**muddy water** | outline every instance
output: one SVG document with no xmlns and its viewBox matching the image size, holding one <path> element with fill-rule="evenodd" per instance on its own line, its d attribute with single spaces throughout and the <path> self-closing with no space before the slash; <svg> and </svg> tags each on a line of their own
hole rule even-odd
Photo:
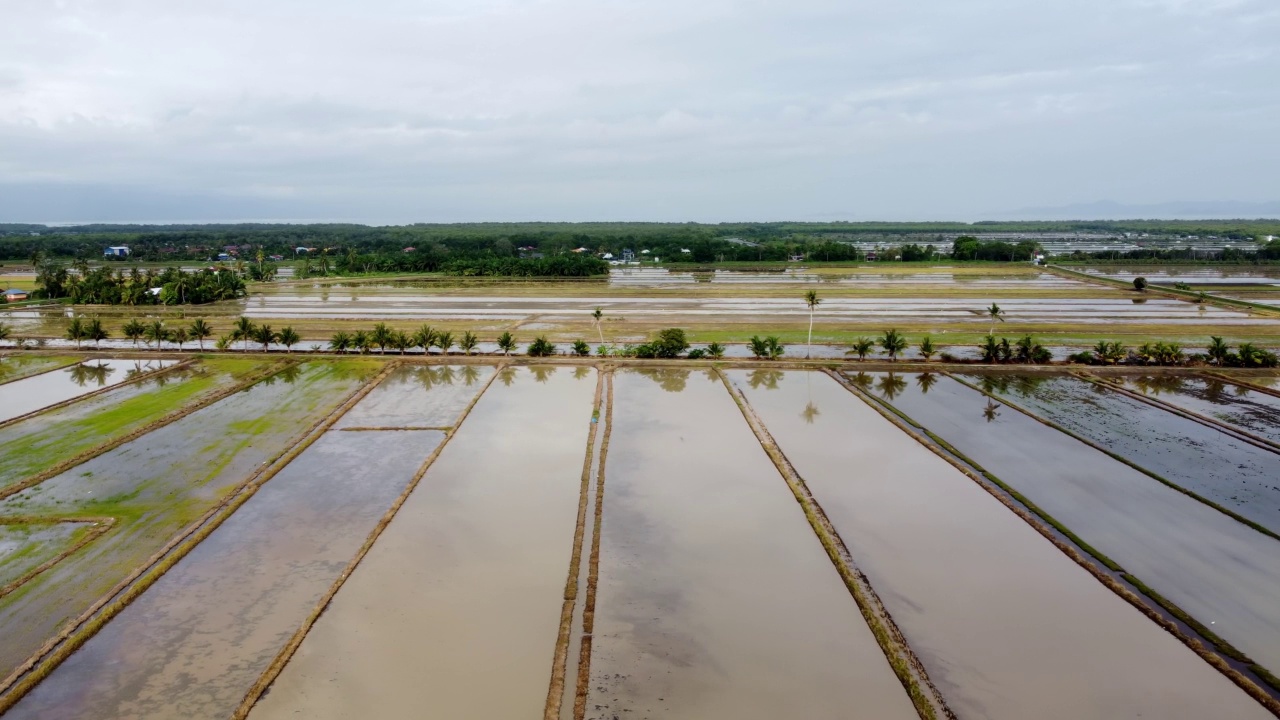
<svg viewBox="0 0 1280 720">
<path fill-rule="evenodd" d="M 965 376 L 971 380 L 1052 421 L 1130 461 L 1274 531 L 1280 533 L 1280 455 L 1190 419 L 1176 415 L 1100 385 L 1070 377 L 1037 379 L 1013 377 Z"/>
<path fill-rule="evenodd" d="M 769 718 L 796 717 L 915 718 L 916 713 L 796 501 L 717 377 L 701 371 L 618 372 L 615 382 L 614 424 L 607 462 L 588 718 Z"/>
<path fill-rule="evenodd" d="M 335 428 L 425 427 L 449 426 L 494 371 L 491 366 L 462 366 L 408 366 L 397 369 L 362 401 L 343 416 Z"/>
<path fill-rule="evenodd" d="M 539 718 L 543 715 L 572 548 L 596 375 L 560 369 L 520 369 L 507 371 L 490 387 L 381 537 L 331 603 L 276 682 L 251 713 L 253 720 L 280 718 Z"/>
<path fill-rule="evenodd" d="M 126 381 L 139 372 L 146 372 L 173 364 L 173 361 L 153 360 L 141 364 L 131 360 L 92 360 L 69 367 L 53 371 L 0 386 L 0 422 L 107 387 Z"/>
<path fill-rule="evenodd" d="M 1071 718 L 1261 718 L 1270 716 L 1216 671 L 1102 585 L 972 481 L 820 373 L 784 372 L 772 388 L 760 382 L 753 388 L 748 372 L 731 373 L 822 506 L 954 711 L 962 718 Z"/>
<path fill-rule="evenodd" d="M 871 387 L 882 396 L 892 396 L 893 404 L 1017 490 L 1090 544 L 1269 669 L 1280 668 L 1280 568 L 1280 543 L 1072 438 L 948 378 L 935 377 L 923 393 L 919 375 L 902 374 L 891 382 L 881 375 Z"/>
<path fill-rule="evenodd" d="M 444 435 L 437 431 L 343 433 L 331 430 L 266 485 L 224 524 L 22 700 L 5 718 L 226 718 L 355 553 L 366 536 Z"/>
<path fill-rule="evenodd" d="M 0 514 L 48 516 L 112 516 L 119 519 L 116 528 L 0 602 L 0 675 L 5 675 L 58 630 L 67 619 L 76 617 L 132 570 L 162 547 L 173 535 L 215 505 L 269 459 L 281 452 L 290 440 L 325 415 L 377 368 L 373 365 L 341 363 L 307 363 L 297 370 L 258 384 L 0 502 Z"/>
<path fill-rule="evenodd" d="M 1131 390 L 1193 412 L 1215 419 L 1276 443 L 1280 443 L 1280 397 L 1262 393 L 1244 386 L 1210 377 L 1152 376 L 1125 379 L 1125 387 Z"/>
</svg>

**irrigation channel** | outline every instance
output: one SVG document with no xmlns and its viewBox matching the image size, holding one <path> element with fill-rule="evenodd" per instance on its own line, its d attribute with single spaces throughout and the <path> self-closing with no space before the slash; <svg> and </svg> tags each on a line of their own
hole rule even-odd
<svg viewBox="0 0 1280 720">
<path fill-rule="evenodd" d="M 906 434 L 822 372 L 734 371 L 726 373 L 754 407 L 823 509 L 957 715 L 963 718 L 1265 717 L 1269 715 L 1212 668 L 1090 576 L 980 486 Z"/>
<path fill-rule="evenodd" d="M 1267 453 L 1272 395 L 1250 384 L 1208 399 L 1208 376 L 1186 376 L 1192 400 L 1142 399 L 1143 383 L 1104 385 L 1077 377 L 988 383 L 990 395 L 947 374 L 845 373 L 774 366 L 544 362 L 521 364 L 215 355 L 155 366 L 73 397 L 51 383 L 31 410 L 0 426 L 0 715 L 9 718 L 212 718 L 523 717 L 533 719 L 852 717 L 885 720 L 1160 717 L 1258 719 L 1280 715 L 1280 705 L 1257 688 L 1280 663 L 1280 541 L 1207 503 L 1171 463 L 1155 478 L 1113 423 L 1079 439 L 1014 406 L 1047 387 L 1085 388 L 1071 402 L 1100 397 L 1129 413 L 1165 446 L 1202 442 L 1205 454 L 1183 449 L 1180 462 L 1235 461 L 1237 451 Z M 57 363 L 19 368 L 13 386 L 72 370 Z M 1192 632 L 1219 644 L 1213 651 L 1195 647 Z M 1185 622 L 1162 621 L 1156 600 Z"/>
<path fill-rule="evenodd" d="M 947 376 L 910 374 L 870 374 L 865 386 L 1027 499 L 1074 534 L 1106 562 L 1122 569 L 1266 669 L 1280 668 L 1280 564 L 1280 542 L 1094 448 Z"/>
</svg>

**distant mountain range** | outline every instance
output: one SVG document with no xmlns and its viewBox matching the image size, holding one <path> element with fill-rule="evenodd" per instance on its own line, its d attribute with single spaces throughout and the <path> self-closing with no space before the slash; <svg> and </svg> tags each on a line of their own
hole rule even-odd
<svg viewBox="0 0 1280 720">
<path fill-rule="evenodd" d="M 1031 207 L 1000 213 L 992 213 L 985 217 L 994 220 L 1094 220 L 1177 219 L 1194 220 L 1211 219 L 1269 219 L 1280 218 L 1280 200 L 1268 202 L 1212 201 L 1187 201 L 1152 204 L 1125 204 L 1107 200 L 1101 200 L 1096 202 L 1047 207 Z"/>
</svg>

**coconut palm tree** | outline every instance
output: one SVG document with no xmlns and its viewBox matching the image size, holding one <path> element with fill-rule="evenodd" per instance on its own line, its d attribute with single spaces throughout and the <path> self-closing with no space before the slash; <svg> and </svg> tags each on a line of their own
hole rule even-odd
<svg viewBox="0 0 1280 720">
<path fill-rule="evenodd" d="M 213 328 L 203 319 L 194 319 L 187 330 L 191 339 L 195 339 L 198 342 L 200 350 L 203 351 L 203 341 L 213 335 Z"/>
<path fill-rule="evenodd" d="M 478 344 L 478 337 L 469 331 L 465 331 L 459 343 L 459 346 L 463 351 L 465 355 L 469 356 L 474 350 Z"/>
<path fill-rule="evenodd" d="M 248 352 L 248 343 L 253 338 L 253 334 L 256 326 L 250 319 L 244 316 L 240 316 L 234 324 L 231 335 L 234 340 L 242 340 L 244 344 L 244 350 Z"/>
<path fill-rule="evenodd" d="M 572 342 L 572 352 L 576 355 L 582 357 L 588 356 L 590 353 L 590 347 L 586 341 L 579 339 Z"/>
<path fill-rule="evenodd" d="M 498 346 L 505 356 L 509 355 L 511 351 L 515 350 L 517 345 L 516 341 L 510 332 L 505 331 L 498 337 L 497 342 Z"/>
<path fill-rule="evenodd" d="M 999 361 L 1000 345 L 993 335 L 987 335 L 984 340 L 984 344 L 979 348 L 982 352 L 983 361 L 987 363 L 994 363 Z"/>
<path fill-rule="evenodd" d="M 86 329 L 84 321 L 78 316 L 72 318 L 67 327 L 66 332 L 66 338 L 75 342 L 77 351 L 81 348 L 81 341 L 86 338 Z"/>
<path fill-rule="evenodd" d="M 598 331 L 601 345 L 604 344 L 601 321 L 602 321 L 603 313 L 602 307 L 597 306 L 592 313 L 593 319 Z"/>
<path fill-rule="evenodd" d="M 989 331 L 989 335 L 994 335 L 994 326 L 997 321 L 1001 322 L 1005 322 L 1005 312 L 994 301 L 991 306 L 985 311 L 991 321 Z"/>
<path fill-rule="evenodd" d="M 279 342 L 286 347 L 286 352 L 291 352 L 291 347 L 301 341 L 300 335 L 290 326 L 285 326 L 279 331 L 278 336 Z"/>
<path fill-rule="evenodd" d="M 409 348 L 414 346 L 412 337 L 407 332 L 397 330 L 392 332 L 389 344 L 392 348 L 396 350 L 403 356 Z"/>
<path fill-rule="evenodd" d="M 1230 353 L 1230 345 L 1224 341 L 1222 337 L 1216 336 L 1211 336 L 1211 341 L 1207 349 L 1207 355 L 1213 364 L 1220 366 L 1224 365 L 1227 358 Z"/>
<path fill-rule="evenodd" d="M 270 325 L 263 324 L 256 327 L 252 334 L 252 339 L 262 345 L 263 352 L 267 352 L 271 343 L 279 340 L 279 334 L 271 329 Z"/>
<path fill-rule="evenodd" d="M 890 361 L 896 361 L 897 354 L 906 350 L 910 346 L 905 337 L 896 331 L 896 329 L 889 329 L 877 342 L 884 350 L 889 357 Z"/>
<path fill-rule="evenodd" d="M 178 345 L 178 350 L 181 351 L 185 342 L 189 340 L 190 338 L 187 328 L 180 326 L 169 332 L 170 339 Z"/>
<path fill-rule="evenodd" d="M 435 345 L 437 332 L 428 325 L 424 324 L 412 335 L 413 347 L 422 347 L 424 350 L 424 354 L 429 354 L 431 347 Z"/>
<path fill-rule="evenodd" d="M 332 336 L 329 342 L 329 349 L 335 352 L 344 352 L 352 347 L 352 336 L 345 332 L 339 331 Z"/>
<path fill-rule="evenodd" d="M 386 347 L 390 344 L 393 336 L 393 332 L 386 323 L 376 323 L 369 338 L 371 343 L 378 346 L 381 354 L 385 354 Z"/>
<path fill-rule="evenodd" d="M 436 346 L 440 348 L 442 355 L 448 355 L 450 350 L 455 343 L 455 342 L 452 332 L 441 332 L 437 334 L 435 341 Z"/>
<path fill-rule="evenodd" d="M 931 360 L 932 356 L 936 354 L 937 351 L 931 340 L 931 337 L 925 336 L 920 343 L 918 351 L 921 357 L 927 362 Z"/>
<path fill-rule="evenodd" d="M 85 338 L 94 341 L 96 348 L 100 348 L 100 342 L 105 339 L 109 339 L 109 333 L 100 319 L 95 317 L 88 320 L 85 326 Z"/>
<path fill-rule="evenodd" d="M 224 351 L 228 349 L 232 346 L 234 340 L 229 334 L 220 336 L 215 342 L 215 349 L 219 351 Z"/>
<path fill-rule="evenodd" d="M 373 345 L 369 333 L 362 330 L 357 330 L 351 337 L 351 343 L 352 347 L 358 350 L 362 354 L 367 354 L 371 349 Z"/>
<path fill-rule="evenodd" d="M 853 342 L 849 350 L 846 351 L 846 355 L 857 354 L 859 361 L 864 361 L 867 354 L 873 350 L 875 346 L 875 341 L 870 338 L 864 337 L 860 337 Z"/>
<path fill-rule="evenodd" d="M 821 302 L 816 291 L 811 289 L 804 294 L 804 300 L 809 309 L 809 326 L 806 353 L 806 358 L 811 357 L 812 332 L 813 328 L 814 313 L 817 307 Z"/>
<path fill-rule="evenodd" d="M 157 351 L 161 349 L 162 342 L 169 338 L 169 332 L 162 320 L 156 319 L 145 327 L 144 337 L 148 344 L 155 343 Z"/>
<path fill-rule="evenodd" d="M 714 359 L 723 359 L 725 352 L 725 346 L 718 342 L 712 342 L 707 347 L 707 354 Z"/>
</svg>

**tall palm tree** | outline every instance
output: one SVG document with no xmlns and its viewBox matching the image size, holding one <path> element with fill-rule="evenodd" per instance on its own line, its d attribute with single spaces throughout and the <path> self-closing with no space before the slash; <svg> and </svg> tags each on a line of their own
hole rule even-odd
<svg viewBox="0 0 1280 720">
<path fill-rule="evenodd" d="M 154 342 L 157 350 L 160 350 L 162 342 L 169 337 L 169 332 L 162 320 L 157 319 L 146 326 L 144 336 L 148 344 Z"/>
<path fill-rule="evenodd" d="M 597 327 L 601 346 L 604 344 L 601 320 L 602 322 L 603 312 L 602 307 L 597 306 L 592 313 L 593 320 Z"/>
<path fill-rule="evenodd" d="M 896 331 L 896 329 L 890 329 L 879 339 L 878 343 L 885 351 L 891 361 L 896 361 L 897 354 L 906 350 L 910 346 L 905 337 Z"/>
<path fill-rule="evenodd" d="M 352 347 L 356 349 L 362 354 L 367 354 L 371 349 L 373 344 L 370 337 L 369 333 L 363 330 L 357 330 L 351 337 L 351 341 Z"/>
<path fill-rule="evenodd" d="M 170 331 L 170 339 L 178 345 L 178 349 L 180 352 L 183 348 L 183 344 L 190 339 L 189 333 L 187 328 L 180 326 Z"/>
<path fill-rule="evenodd" d="M 67 327 L 66 334 L 66 339 L 75 341 L 77 350 L 81 349 L 81 342 L 86 336 L 86 331 L 85 322 L 77 316 L 72 318 Z"/>
<path fill-rule="evenodd" d="M 197 340 L 200 350 L 203 351 L 203 340 L 213 335 L 213 328 L 203 319 L 196 319 L 191 324 L 188 331 L 191 338 Z"/>
<path fill-rule="evenodd" d="M 244 350 L 248 352 L 248 343 L 253 338 L 253 334 L 256 328 L 255 324 L 248 318 L 244 316 L 240 316 L 233 326 L 231 335 L 234 340 L 242 340 L 244 344 Z"/>
<path fill-rule="evenodd" d="M 105 339 L 109 338 L 109 333 L 100 319 L 95 317 L 88 320 L 85 326 L 85 338 L 94 341 L 96 348 L 100 348 L 100 342 Z"/>
<path fill-rule="evenodd" d="M 806 358 L 811 356 L 812 335 L 814 315 L 816 308 L 821 302 L 816 291 L 811 289 L 805 292 L 804 300 L 809 309 L 809 325 Z"/>
<path fill-rule="evenodd" d="M 122 326 L 122 334 L 127 338 L 134 342 L 135 349 L 137 349 L 139 340 L 145 335 L 146 327 L 139 319 L 132 318 Z"/>
<path fill-rule="evenodd" d="M 386 347 L 391 344 L 393 337 L 393 333 L 387 324 L 379 322 L 375 325 L 370 337 L 371 343 L 378 346 L 381 354 L 385 354 Z"/>
<path fill-rule="evenodd" d="M 1004 322 L 1005 320 L 1005 312 L 994 301 L 991 306 L 986 309 L 986 313 L 989 317 L 991 321 L 989 332 L 989 335 L 993 335 L 994 331 L 994 326 L 997 321 Z"/>
<path fill-rule="evenodd" d="M 279 334 L 272 330 L 271 325 L 263 324 L 256 327 L 252 333 L 252 339 L 256 342 L 260 343 L 264 352 L 267 352 L 271 343 L 279 339 Z"/>
</svg>

